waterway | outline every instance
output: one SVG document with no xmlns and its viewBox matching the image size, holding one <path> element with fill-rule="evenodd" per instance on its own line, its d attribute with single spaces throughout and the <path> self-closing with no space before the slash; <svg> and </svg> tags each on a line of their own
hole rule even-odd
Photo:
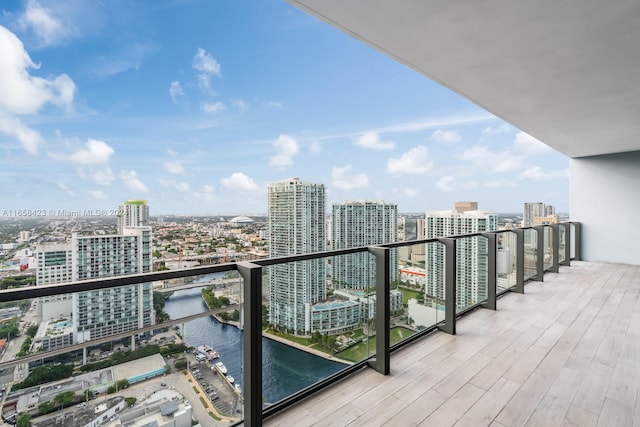
<svg viewBox="0 0 640 427">
<path fill-rule="evenodd" d="M 323 358 L 263 337 L 262 341 L 263 361 L 263 392 L 265 403 L 274 403 L 290 395 L 343 369 L 346 365 Z M 186 344 L 196 347 L 202 344 L 210 344 L 220 355 L 220 359 L 237 382 L 242 383 L 242 331 L 234 326 L 219 322 L 210 315 L 190 322 L 186 326 Z M 174 293 L 166 302 L 165 310 L 173 320 L 208 310 L 201 297 L 201 290 L 197 288 Z M 203 282 L 212 279 L 210 277 L 197 280 Z"/>
</svg>

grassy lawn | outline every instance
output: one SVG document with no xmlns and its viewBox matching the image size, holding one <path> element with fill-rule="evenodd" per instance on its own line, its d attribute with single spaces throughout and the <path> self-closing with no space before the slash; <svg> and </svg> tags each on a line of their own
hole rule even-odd
<svg viewBox="0 0 640 427">
<path fill-rule="evenodd" d="M 412 298 L 419 299 L 423 294 L 422 292 L 405 288 L 400 287 L 399 290 L 402 292 L 403 296 L 403 303 L 406 307 L 408 305 L 408 301 Z"/>
<path fill-rule="evenodd" d="M 274 331 L 270 329 L 266 329 L 266 332 L 270 333 L 288 340 L 302 345 L 308 346 L 313 343 L 312 342 L 311 338 L 306 337 L 302 337 Z"/>
<path fill-rule="evenodd" d="M 358 362 L 375 353 L 376 337 L 371 337 L 365 342 L 359 343 L 342 352 L 336 354 L 337 357 L 354 362 Z M 391 344 L 394 344 L 408 337 L 413 333 L 411 330 L 399 327 L 390 329 L 391 334 L 390 336 Z"/>
</svg>

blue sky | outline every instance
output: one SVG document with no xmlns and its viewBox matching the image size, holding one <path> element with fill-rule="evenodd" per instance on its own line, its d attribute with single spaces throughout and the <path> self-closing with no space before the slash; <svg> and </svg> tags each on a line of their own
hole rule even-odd
<svg viewBox="0 0 640 427">
<path fill-rule="evenodd" d="M 326 184 L 329 204 L 354 199 L 382 200 L 397 203 L 401 212 L 450 209 L 456 200 L 478 200 L 480 208 L 508 212 L 521 211 L 523 201 L 542 201 L 568 212 L 568 158 L 439 85 L 280 0 L 179 0 L 94 2 L 82 0 L 3 1 L 0 6 L 0 176 L 3 182 L 0 209 L 110 209 L 131 198 L 149 199 L 152 214 L 233 214 L 266 212 L 266 185 L 271 182 L 292 177 Z"/>
</svg>

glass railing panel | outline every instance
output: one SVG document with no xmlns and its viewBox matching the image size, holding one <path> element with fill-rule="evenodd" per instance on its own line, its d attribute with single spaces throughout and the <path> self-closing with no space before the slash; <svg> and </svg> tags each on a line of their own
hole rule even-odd
<svg viewBox="0 0 640 427">
<path fill-rule="evenodd" d="M 524 232 L 524 279 L 525 281 L 533 278 L 537 276 L 537 244 L 538 234 L 536 230 L 532 229 L 526 229 Z"/>
<path fill-rule="evenodd" d="M 566 228 L 565 230 L 566 225 L 564 224 L 560 224 L 558 228 L 559 236 L 558 257 L 559 263 L 567 262 L 566 261 Z"/>
<path fill-rule="evenodd" d="M 488 246 L 487 239 L 481 236 L 456 238 L 456 307 L 457 313 L 480 303 L 487 299 L 488 274 L 488 255 L 487 257 Z"/>
<path fill-rule="evenodd" d="M 403 246 L 397 249 L 398 257 L 398 280 L 396 284 L 392 281 L 391 308 L 391 335 L 390 339 L 392 345 L 409 337 L 444 320 L 444 306 L 442 286 L 438 281 L 442 273 L 437 273 L 442 266 L 438 262 L 439 257 L 443 255 L 438 251 L 442 244 L 436 243 Z M 431 266 L 431 275 L 427 266 L 427 259 L 431 259 Z M 400 292 L 401 295 L 394 294 L 394 290 Z M 402 307 L 399 306 L 401 297 Z"/>
<path fill-rule="evenodd" d="M 545 226 L 542 233 L 543 241 L 543 268 L 545 271 L 553 267 L 553 249 L 552 245 L 553 239 L 553 229 L 549 226 Z"/>
<path fill-rule="evenodd" d="M 516 233 L 508 231 L 497 234 L 497 240 L 496 263 L 496 287 L 498 293 L 503 292 L 516 285 L 517 278 L 516 273 L 516 260 L 517 246 Z"/>
<path fill-rule="evenodd" d="M 274 265 L 266 268 L 264 300 L 265 322 L 263 343 L 263 399 L 266 406 L 276 403 L 336 373 L 354 363 L 366 359 L 375 353 L 375 258 L 371 253 L 359 253 Z"/>
<path fill-rule="evenodd" d="M 569 225 L 571 228 L 571 238 L 569 243 L 568 241 L 569 249 L 569 254 L 570 260 L 574 258 L 576 254 L 575 250 L 576 238 L 576 225 L 572 223 Z"/>
<path fill-rule="evenodd" d="M 241 333 L 235 319 L 241 320 L 239 281 L 221 273 L 155 282 L 134 283 L 130 285 L 3 303 L 4 312 L 13 316 L 3 323 L 9 341 L 1 360 L 0 374 L 5 415 L 10 417 L 12 411 L 33 416 L 51 417 L 52 423 L 60 415 L 59 410 L 66 407 L 65 416 L 79 418 L 94 411 L 97 405 L 122 406 L 115 420 L 124 425 L 134 420 L 159 411 L 158 405 L 166 400 L 174 400 L 182 410 L 188 402 L 193 409 L 192 417 L 204 425 L 224 416 L 237 420 L 242 420 L 240 393 L 229 383 L 229 379 L 212 369 L 215 361 L 223 360 L 228 367 L 228 374 L 242 381 L 240 337 Z M 204 294 L 212 295 L 207 299 L 217 318 L 211 316 Z M 20 398 L 28 394 L 33 398 Z"/>
<path fill-rule="evenodd" d="M 198 402 L 192 402 L 192 406 L 206 411 L 208 419 L 205 423 L 217 418 L 228 417 L 235 420 L 241 420 L 243 408 L 241 394 L 243 387 L 243 349 L 242 342 L 243 303 L 242 280 L 236 271 L 190 277 L 176 281 L 185 280 L 189 286 L 202 285 L 196 288 L 178 291 L 170 296 L 166 304 L 166 310 L 172 320 L 199 311 L 212 311 L 214 315 L 203 317 L 178 325 L 177 330 L 182 336 L 186 344 L 195 349 L 195 353 L 186 357 L 189 364 L 188 380 L 196 393 Z"/>
<path fill-rule="evenodd" d="M 409 306 L 409 313 L 413 326 L 425 328 L 445 320 L 445 304 L 446 300 L 445 283 L 445 267 L 446 253 L 444 245 L 438 242 L 426 243 L 425 267 L 426 271 L 426 280 L 424 298 L 422 307 L 417 306 L 413 309 Z"/>
</svg>

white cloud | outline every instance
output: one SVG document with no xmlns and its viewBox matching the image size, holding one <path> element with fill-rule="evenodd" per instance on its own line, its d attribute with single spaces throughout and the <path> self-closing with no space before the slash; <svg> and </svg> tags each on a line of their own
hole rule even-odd
<svg viewBox="0 0 640 427">
<path fill-rule="evenodd" d="M 398 193 L 405 197 L 412 198 L 416 197 L 418 193 L 415 189 L 407 187 L 408 188 L 394 189 L 394 193 Z"/>
<path fill-rule="evenodd" d="M 85 144 L 85 147 L 77 150 L 68 156 L 67 157 L 53 156 L 76 163 L 83 165 L 108 163 L 112 154 L 113 154 L 115 150 L 103 141 L 93 139 L 89 139 Z"/>
<path fill-rule="evenodd" d="M 437 129 L 430 137 L 429 140 L 439 142 L 451 144 L 459 142 L 461 139 L 461 135 L 456 131 L 450 130 L 452 131 L 446 131 L 441 129 Z"/>
<path fill-rule="evenodd" d="M 242 113 L 243 112 L 244 112 L 248 109 L 249 105 L 245 100 L 241 99 L 234 99 L 236 100 L 232 100 L 232 104 L 234 108 L 235 108 Z"/>
<path fill-rule="evenodd" d="M 309 145 L 309 151 L 313 154 L 318 154 L 322 152 L 322 146 L 319 142 L 315 141 Z"/>
<path fill-rule="evenodd" d="M 207 113 L 212 114 L 226 109 L 226 107 L 224 103 L 217 101 L 219 102 L 202 102 L 201 105 L 202 110 Z"/>
<path fill-rule="evenodd" d="M 486 127 L 482 132 L 485 135 L 495 135 L 507 132 L 512 128 L 506 123 L 504 123 L 499 126 L 495 128 L 491 126 Z"/>
<path fill-rule="evenodd" d="M 170 156 L 175 157 L 178 155 L 178 152 L 174 150 L 170 149 L 168 149 L 167 152 Z"/>
<path fill-rule="evenodd" d="M 428 159 L 428 152 L 426 147 L 422 146 L 417 146 L 402 154 L 399 158 L 388 158 L 386 172 L 390 174 L 401 175 L 405 174 L 412 175 L 424 174 L 430 171 L 433 167 L 433 162 Z"/>
<path fill-rule="evenodd" d="M 479 185 L 476 181 L 465 178 L 456 178 L 452 176 L 444 176 L 437 182 L 436 186 L 439 191 L 446 192 L 461 191 L 470 190 L 475 188 Z"/>
<path fill-rule="evenodd" d="M 485 146 L 477 145 L 465 150 L 460 154 L 457 157 L 462 160 L 467 160 L 471 161 L 480 167 L 485 168 L 495 173 L 507 172 L 521 169 L 523 167 L 525 158 L 521 155 L 517 154 L 510 150 L 508 150 L 497 152 L 492 152 Z"/>
<path fill-rule="evenodd" d="M 365 133 L 355 141 L 355 144 L 368 149 L 383 151 L 386 150 L 392 150 L 395 146 L 395 142 L 391 141 L 381 141 L 378 133 L 371 131 Z"/>
<path fill-rule="evenodd" d="M 267 105 L 275 109 L 281 109 L 283 108 L 283 104 L 281 102 L 275 101 L 270 101 L 266 103 L 268 104 Z"/>
<path fill-rule="evenodd" d="M 176 160 L 177 161 L 165 161 L 163 164 L 164 167 L 169 173 L 174 174 L 181 174 L 184 172 L 184 168 L 181 162 Z"/>
<path fill-rule="evenodd" d="M 93 198 L 99 200 L 107 198 L 103 191 L 97 190 L 95 191 L 89 191 L 89 195 Z"/>
<path fill-rule="evenodd" d="M 67 195 L 71 197 L 75 197 L 75 192 L 72 191 L 68 186 L 61 182 L 59 182 L 58 185 L 59 188 L 64 191 Z"/>
<path fill-rule="evenodd" d="M 293 157 L 298 153 L 299 149 L 297 141 L 292 137 L 287 135 L 281 134 L 273 144 L 278 153 L 270 157 L 269 162 L 269 166 L 281 167 L 288 166 L 293 164 Z"/>
<path fill-rule="evenodd" d="M 516 134 L 514 142 L 514 150 L 529 156 L 545 153 L 551 151 L 551 148 L 535 138 L 524 132 L 521 131 Z"/>
<path fill-rule="evenodd" d="M 39 133 L 23 124 L 20 120 L 10 117 L 4 117 L 0 110 L 0 132 L 13 136 L 22 146 L 26 152 L 33 155 L 37 154 L 39 146 L 44 141 Z"/>
<path fill-rule="evenodd" d="M 351 173 L 352 165 L 348 165 L 343 167 L 333 167 L 331 176 L 333 186 L 341 190 L 349 190 L 368 187 L 369 179 L 365 173 Z"/>
<path fill-rule="evenodd" d="M 63 23 L 59 18 L 54 15 L 54 11 L 43 7 L 37 0 L 29 0 L 23 15 L 18 20 L 18 25 L 23 29 L 27 29 L 33 31 L 42 47 L 62 44 L 67 40 L 72 33 L 72 31 L 68 24 Z"/>
<path fill-rule="evenodd" d="M 110 186 L 115 179 L 115 177 L 110 167 L 107 167 L 95 169 L 90 172 L 89 178 L 95 183 L 102 186 Z"/>
<path fill-rule="evenodd" d="M 139 179 L 135 170 L 127 171 L 123 170 L 120 175 L 120 177 L 123 181 L 127 189 L 133 192 L 138 193 L 147 193 L 148 189 L 146 185 Z"/>
<path fill-rule="evenodd" d="M 199 47 L 193 59 L 192 65 L 195 70 L 199 71 L 198 78 L 199 84 L 201 89 L 206 92 L 210 92 L 211 90 L 210 83 L 213 76 L 221 77 L 221 67 L 217 60 L 210 55 L 207 51 Z"/>
<path fill-rule="evenodd" d="M 210 202 L 214 200 L 215 198 L 214 193 L 215 195 L 215 190 L 213 186 L 209 185 L 205 185 L 198 191 L 193 193 L 194 197 L 195 197 L 206 202 Z"/>
<path fill-rule="evenodd" d="M 125 45 L 115 53 L 107 55 L 103 55 L 96 57 L 88 67 L 92 73 L 101 78 L 106 78 L 131 70 L 138 70 L 147 57 L 159 51 L 160 46 L 156 44 L 148 42 L 132 42 Z"/>
<path fill-rule="evenodd" d="M 40 68 L 31 59 L 20 40 L 14 34 L 4 27 L 0 25 L 0 50 L 2 54 L 0 58 L 0 87 L 0 132 L 11 136 L 20 142 L 25 150 L 31 154 L 37 154 L 39 146 L 42 142 L 42 138 L 38 132 L 25 125 L 15 116 L 36 114 L 46 104 L 51 104 L 64 108 L 67 112 L 71 109 L 76 89 L 74 82 L 65 74 L 47 79 L 30 75 L 28 70 Z"/>
<path fill-rule="evenodd" d="M 258 186 L 253 180 L 253 179 L 243 173 L 239 172 L 235 172 L 228 178 L 223 178 L 219 180 L 222 186 L 228 189 L 233 190 L 245 191 L 246 192 L 255 191 L 260 190 Z"/>
<path fill-rule="evenodd" d="M 174 180 L 159 179 L 158 181 L 163 187 L 176 189 L 180 192 L 184 192 L 185 193 L 190 191 L 190 187 L 188 183 L 184 182 L 178 182 Z"/>
<path fill-rule="evenodd" d="M 534 165 L 526 169 L 520 174 L 519 178 L 522 180 L 545 181 L 563 178 L 569 178 L 569 170 L 567 169 L 545 172 L 538 166 Z"/>
<path fill-rule="evenodd" d="M 169 93 L 174 103 L 178 103 L 184 96 L 184 92 L 181 85 L 179 81 L 174 81 L 170 83 Z"/>
</svg>

